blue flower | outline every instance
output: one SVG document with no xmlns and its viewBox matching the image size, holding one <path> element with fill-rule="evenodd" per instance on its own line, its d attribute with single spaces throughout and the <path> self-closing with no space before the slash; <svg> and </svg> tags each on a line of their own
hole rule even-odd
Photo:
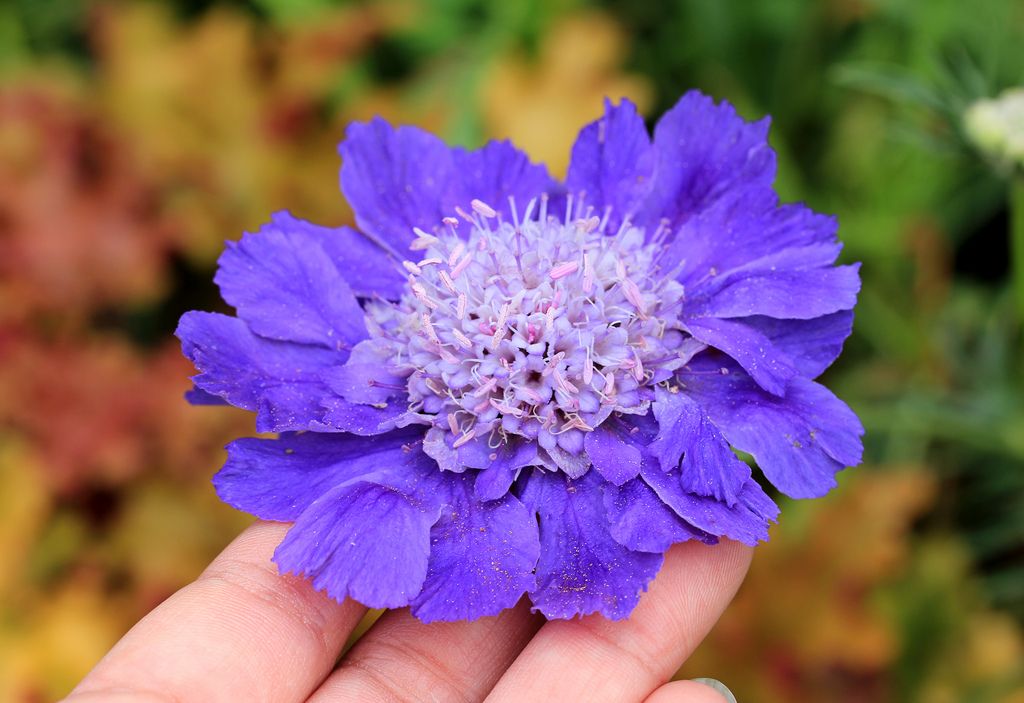
<svg viewBox="0 0 1024 703">
<path fill-rule="evenodd" d="M 690 91 L 658 122 L 652 140 L 632 103 L 606 104 L 604 116 L 580 131 L 564 185 L 507 142 L 493 142 L 474 152 L 451 147 L 413 126 L 394 128 L 381 119 L 351 126 L 341 147 L 341 186 L 360 229 L 320 227 L 279 212 L 261 230 L 227 246 L 215 280 L 237 317 L 193 311 L 183 316 L 177 333 L 196 368 L 194 402 L 226 402 L 256 412 L 257 431 L 281 433 L 279 439 L 241 439 L 229 445 L 229 460 L 213 481 L 223 501 L 267 520 L 295 522 L 274 557 L 282 571 L 302 574 L 335 599 L 353 598 L 371 607 L 409 607 L 423 621 L 469 619 L 497 613 L 527 595 L 544 616 L 561 619 L 596 612 L 615 619 L 628 617 L 673 542 L 764 541 L 778 510 L 731 448 L 750 453 L 768 481 L 793 498 L 822 496 L 835 485 L 835 472 L 860 462 L 862 426 L 847 406 L 814 380 L 835 360 L 850 330 L 859 281 L 857 266 L 837 266 L 836 220 L 795 204 L 781 205 L 773 189 L 776 156 L 767 143 L 768 121 L 744 122 L 731 106 Z"/>
</svg>

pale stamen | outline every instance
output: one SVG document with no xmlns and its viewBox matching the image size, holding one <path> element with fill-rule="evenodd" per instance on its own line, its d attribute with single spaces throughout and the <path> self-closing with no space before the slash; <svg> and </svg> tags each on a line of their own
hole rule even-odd
<svg viewBox="0 0 1024 703">
<path fill-rule="evenodd" d="M 573 273 L 579 269 L 579 261 L 566 261 L 557 263 L 549 272 L 549 275 L 552 280 L 557 280 Z"/>
<path fill-rule="evenodd" d="M 473 199 L 471 202 L 472 209 L 481 215 L 486 218 L 494 218 L 497 216 L 497 212 L 491 207 L 489 205 L 478 199 Z"/>
<path fill-rule="evenodd" d="M 438 276 L 443 284 L 450 292 L 454 293 L 458 292 L 455 287 L 451 277 L 446 271 L 442 270 L 438 272 Z"/>
<path fill-rule="evenodd" d="M 466 253 L 460 261 L 451 270 L 451 276 L 453 279 L 457 278 L 462 273 L 472 260 L 472 253 Z"/>
<path fill-rule="evenodd" d="M 465 245 L 463 241 L 458 241 L 450 252 L 447 263 L 449 267 L 454 266 L 465 249 Z"/>
<path fill-rule="evenodd" d="M 469 350 L 473 349 L 473 344 L 471 340 L 462 332 L 456 328 L 451 329 L 453 335 L 456 339 L 465 349 Z"/>
<path fill-rule="evenodd" d="M 470 441 L 475 437 L 476 433 L 476 429 L 471 429 L 453 442 L 453 448 L 458 448 L 464 445 Z"/>
</svg>

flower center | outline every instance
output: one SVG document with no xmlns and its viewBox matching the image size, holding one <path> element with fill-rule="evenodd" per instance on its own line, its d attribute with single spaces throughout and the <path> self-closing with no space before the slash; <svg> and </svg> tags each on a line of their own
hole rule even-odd
<svg viewBox="0 0 1024 703">
<path fill-rule="evenodd" d="M 506 222 L 489 205 L 473 200 L 473 212 L 458 211 L 462 221 L 448 217 L 433 235 L 418 229 L 411 248 L 422 253 L 422 260 L 403 262 L 408 274 L 408 292 L 397 305 L 371 304 L 368 317 L 376 337 L 388 340 L 392 368 L 406 378 L 410 408 L 454 449 L 475 441 L 494 449 L 518 435 L 537 442 L 557 466 L 583 451 L 584 434 L 592 431 L 614 413 L 647 413 L 653 384 L 666 380 L 701 347 L 680 329 L 677 317 L 683 297 L 682 285 L 657 273 L 658 245 L 644 243 L 644 231 L 625 222 L 615 233 L 606 231 L 606 220 L 568 205 L 564 217 L 550 216 L 546 198 L 529 203 L 522 216 Z M 458 228 L 469 226 L 469 237 L 459 237 Z"/>
</svg>

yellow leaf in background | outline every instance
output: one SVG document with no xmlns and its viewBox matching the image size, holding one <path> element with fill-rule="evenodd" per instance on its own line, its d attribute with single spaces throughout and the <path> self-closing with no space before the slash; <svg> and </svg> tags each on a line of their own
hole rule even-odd
<svg viewBox="0 0 1024 703">
<path fill-rule="evenodd" d="M 0 435 L 0 531 L 0 604 L 8 604 L 14 590 L 24 578 L 25 565 L 36 538 L 49 515 L 50 500 L 41 469 L 35 458 L 31 456 L 22 443 L 9 435 Z M 0 605 L 0 614 L 6 605 Z"/>
<path fill-rule="evenodd" d="M 120 601 L 105 592 L 102 585 L 103 573 L 77 573 L 64 581 L 56 591 L 39 594 L 17 613 L 5 613 L 5 625 L 0 631 L 0 701 L 50 701 L 65 695 L 111 647 L 126 629 Z"/>
<path fill-rule="evenodd" d="M 1024 662 L 1024 642 L 1019 629 L 1012 619 L 1003 614 L 984 612 L 974 616 L 968 624 L 967 640 L 968 657 L 964 667 L 974 677 L 981 680 L 999 677 Z"/>
<path fill-rule="evenodd" d="M 116 6 L 103 6 L 96 24 L 102 71 L 101 95 L 113 119 L 133 137 L 133 141 L 143 150 L 147 166 L 153 170 L 176 167 L 215 143 L 219 152 L 231 151 L 233 159 L 217 159 L 236 178 L 247 179 L 245 158 L 257 158 L 261 150 L 252 148 L 253 114 L 258 106 L 258 88 L 254 71 L 257 59 L 251 23 L 242 15 L 221 8 L 207 13 L 187 31 L 177 25 L 169 8 L 151 2 Z"/>
<path fill-rule="evenodd" d="M 389 13 L 372 7 L 335 9 L 318 18 L 317 22 L 273 31 L 257 27 L 251 17 L 223 7 L 210 10 L 188 25 L 179 23 L 168 10 L 150 3 L 102 8 L 95 35 L 101 61 L 99 93 L 110 120 L 128 133 L 148 176 L 161 188 L 164 212 L 175 221 L 180 244 L 192 259 L 206 265 L 218 256 L 225 239 L 233 239 L 265 222 L 272 211 L 288 208 L 301 217 L 338 225 L 348 214 L 337 186 L 338 158 L 335 149 L 344 127 L 327 114 L 333 91 L 350 63 L 385 29 L 396 21 Z"/>
<path fill-rule="evenodd" d="M 840 488 L 816 501 L 783 501 L 781 523 L 771 529 L 771 541 L 757 548 L 751 570 L 738 595 L 714 631 L 683 668 L 680 677 L 713 676 L 732 685 L 739 700 L 755 700 L 761 703 L 816 703 L 826 700 L 876 700 L 868 695 L 880 684 L 899 651 L 898 633 L 873 600 L 873 591 L 899 574 L 909 553 L 908 530 L 914 518 L 931 504 L 935 480 L 921 469 L 908 468 L 882 472 L 862 471 L 839 475 Z"/>
<path fill-rule="evenodd" d="M 894 616 L 910 622 L 907 645 L 913 647 L 924 683 L 920 701 L 977 701 L 997 703 L 1018 700 L 1024 695 L 1024 638 L 1017 622 L 1007 613 L 991 609 L 986 602 L 980 585 L 973 576 L 970 556 L 964 544 L 952 537 L 942 538 L 933 537 L 916 545 L 913 560 L 903 583 L 887 598 L 886 607 Z M 978 698 L 978 691 L 985 691 L 986 698 Z M 921 636 L 922 630 L 928 634 L 928 640 Z"/>
<path fill-rule="evenodd" d="M 212 559 L 239 533 L 253 521 L 252 517 L 233 509 L 218 499 L 207 476 L 203 475 L 184 483 L 156 479 L 147 481 L 136 487 L 108 542 L 113 563 L 126 565 L 138 601 L 140 615 L 198 576 Z"/>
<path fill-rule="evenodd" d="M 620 27 L 611 19 L 599 12 L 571 16 L 552 28 L 545 37 L 536 61 L 515 57 L 499 60 L 483 83 L 481 108 L 489 134 L 510 138 L 534 160 L 546 163 L 554 176 L 563 177 L 568 164 L 569 151 L 581 126 L 596 119 L 602 114 L 604 98 L 629 97 L 643 111 L 650 105 L 652 90 L 645 77 L 623 73 L 620 67 L 627 47 L 627 41 Z"/>
</svg>

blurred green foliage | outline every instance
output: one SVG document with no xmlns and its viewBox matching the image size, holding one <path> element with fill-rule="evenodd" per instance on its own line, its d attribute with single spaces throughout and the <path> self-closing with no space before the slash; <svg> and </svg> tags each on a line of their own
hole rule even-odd
<svg viewBox="0 0 1024 703">
<path fill-rule="evenodd" d="M 463 145 L 509 136 L 559 172 L 578 126 L 599 114 L 602 96 L 630 96 L 652 121 L 690 86 L 733 101 L 748 118 L 771 114 L 783 196 L 839 215 L 846 259 L 863 261 L 864 286 L 854 334 L 826 381 L 860 413 L 867 427 L 867 461 L 824 500 L 787 504 L 734 607 L 683 673 L 724 679 L 747 701 L 1024 701 L 1024 320 L 1011 291 L 1024 272 L 1011 265 L 1009 183 L 1023 177 L 993 168 L 965 139 L 962 118 L 970 102 L 1024 82 L 1024 2 L 1012 0 L 781 0 L 773 2 L 560 0 L 221 1 L 9 0 L 0 9 L 0 507 L 0 701 L 52 700 L 62 695 L 133 621 L 185 582 L 247 522 L 217 501 L 208 483 L 228 438 L 252 432 L 250 417 L 226 408 L 188 408 L 181 399 L 189 372 L 169 334 L 184 309 L 219 307 L 211 273 L 222 244 L 283 208 L 328 224 L 351 219 L 338 191 L 335 145 L 347 122 L 379 113 L 394 121 L 417 123 Z"/>
</svg>

